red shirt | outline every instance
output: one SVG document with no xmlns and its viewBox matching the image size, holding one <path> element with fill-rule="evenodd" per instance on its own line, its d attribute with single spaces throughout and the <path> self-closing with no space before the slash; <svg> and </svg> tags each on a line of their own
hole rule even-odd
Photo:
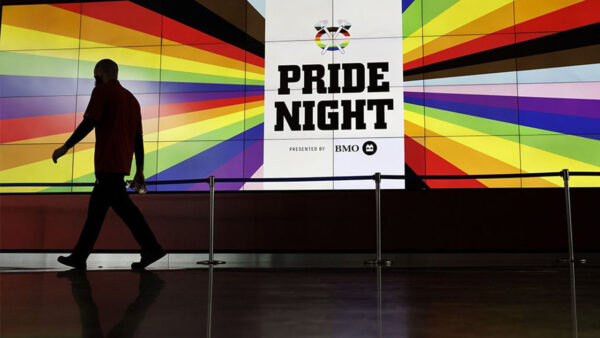
<svg viewBox="0 0 600 338">
<path fill-rule="evenodd" d="M 130 173 L 134 150 L 136 133 L 142 133 L 141 114 L 139 102 L 127 89 L 123 88 L 117 80 L 111 80 L 106 83 L 96 86 L 93 91 L 87 108 L 83 117 L 96 121 L 95 132 L 96 137 L 95 150 L 95 171 L 102 173 L 115 173 L 127 175 Z"/>
</svg>

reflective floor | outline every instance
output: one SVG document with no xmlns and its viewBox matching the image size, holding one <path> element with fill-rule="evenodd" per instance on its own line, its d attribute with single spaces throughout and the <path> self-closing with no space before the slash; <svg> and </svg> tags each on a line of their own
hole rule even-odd
<svg viewBox="0 0 600 338">
<path fill-rule="evenodd" d="M 139 273 L 125 270 L 6 272 L 0 274 L 0 337 L 252 337 L 437 337 L 600 337 L 600 267 L 566 265 L 540 268 L 307 268 L 298 269 L 280 268 L 204 268 L 173 270 L 152 270 Z"/>
</svg>

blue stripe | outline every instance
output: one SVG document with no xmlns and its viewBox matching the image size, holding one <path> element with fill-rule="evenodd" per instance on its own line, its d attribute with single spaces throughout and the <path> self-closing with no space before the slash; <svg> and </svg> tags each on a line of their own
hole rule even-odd
<svg viewBox="0 0 600 338">
<path fill-rule="evenodd" d="M 259 140 L 264 138 L 264 123 L 262 123 L 244 132 L 244 139 L 248 141 L 251 140 Z"/>
<path fill-rule="evenodd" d="M 208 149 L 161 172 L 156 175 L 156 179 L 161 180 L 186 179 L 202 178 L 206 177 L 230 160 L 243 151 L 243 142 L 239 141 L 225 141 Z M 168 185 L 158 186 L 158 191 L 184 191 L 190 188 L 194 184 L 179 184 L 177 185 Z M 238 177 L 242 177 L 244 168 L 240 165 L 240 172 Z M 200 142 L 190 142 L 190 146 L 195 146 Z M 154 179 L 153 175 L 149 180 Z M 164 151 L 169 151 L 168 148 Z"/>
<path fill-rule="evenodd" d="M 162 93 L 185 92 L 199 92 L 222 91 L 263 91 L 265 86 L 253 85 L 241 85 L 223 84 L 201 83 L 168 82 L 161 82 L 160 88 Z"/>
<path fill-rule="evenodd" d="M 74 96 L 77 89 L 77 82 L 75 78 L 40 77 L 26 76 L 0 75 L 0 97 L 34 96 Z"/>
<path fill-rule="evenodd" d="M 73 96 L 77 91 L 77 95 L 90 95 L 94 87 L 94 80 L 90 79 L 26 76 L 0 75 L 0 97 L 63 96 Z M 150 81 L 124 80 L 119 80 L 122 86 L 126 88 L 134 94 L 146 94 L 159 93 L 159 88 L 162 93 L 191 92 L 232 91 L 264 91 L 264 86 L 260 85 L 238 85 L 199 83 L 164 82 Z"/>
<path fill-rule="evenodd" d="M 212 147 L 161 172 L 148 178 L 147 181 L 154 180 L 190 179 L 201 178 L 205 178 L 243 151 L 244 149 L 249 147 L 263 138 L 263 123 L 245 132 L 237 135 L 230 139 Z M 158 185 L 158 191 L 184 191 L 190 188 L 194 184 L 180 184 L 176 185 Z M 238 177 L 243 177 L 243 166 L 240 166 L 240 172 Z M 197 144 L 202 141 L 197 142 L 190 142 L 190 146 Z M 249 137 L 260 137 L 257 139 L 250 140 Z M 246 141 L 242 142 L 245 135 Z"/>
<path fill-rule="evenodd" d="M 511 109 L 456 103 L 425 99 L 424 106 L 477 117 L 515 124 L 521 123 L 524 126 L 545 130 L 558 133 L 574 135 L 595 139 L 600 139 L 600 119 L 554 114 L 521 110 L 518 115 L 516 110 Z M 419 105 L 423 105 L 423 100 L 417 98 L 405 96 L 405 102 Z"/>
<path fill-rule="evenodd" d="M 546 113 L 530 111 L 526 111 L 520 110 L 520 121 L 521 125 L 539 129 L 542 129 L 564 134 L 577 135 L 583 135 L 585 137 L 600 140 L 600 121 L 599 119 L 590 118 Z M 599 134 L 599 135 L 584 135 L 585 134 Z"/>
</svg>

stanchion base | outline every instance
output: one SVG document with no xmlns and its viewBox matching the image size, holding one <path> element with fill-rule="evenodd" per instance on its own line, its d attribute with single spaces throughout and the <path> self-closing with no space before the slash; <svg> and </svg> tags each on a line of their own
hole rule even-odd
<svg viewBox="0 0 600 338">
<path fill-rule="evenodd" d="M 365 261 L 366 266 L 367 265 L 378 266 L 384 266 L 388 267 L 392 265 L 392 261 L 384 259 L 380 260 L 373 259 L 375 260 L 371 260 Z"/>
<path fill-rule="evenodd" d="M 218 261 L 214 260 L 210 261 L 211 260 L 208 260 L 204 261 L 200 261 L 195 264 L 208 265 L 213 265 L 226 264 L 226 262 L 224 261 Z"/>
<path fill-rule="evenodd" d="M 559 259 L 558 262 L 561 263 L 574 263 L 585 264 L 587 263 L 587 259 L 576 259 L 572 260 L 568 259 Z"/>
</svg>

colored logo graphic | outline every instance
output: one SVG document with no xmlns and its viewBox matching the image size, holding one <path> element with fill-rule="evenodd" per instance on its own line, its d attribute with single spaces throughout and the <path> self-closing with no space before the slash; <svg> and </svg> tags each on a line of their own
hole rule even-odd
<svg viewBox="0 0 600 338">
<path fill-rule="evenodd" d="M 315 28 L 317 31 L 315 38 L 316 43 L 322 50 L 321 54 L 324 54 L 328 51 L 340 51 L 342 54 L 345 53 L 344 48 L 351 42 L 348 40 L 342 41 L 337 39 L 340 34 L 346 37 L 350 36 L 349 30 L 351 27 L 351 23 L 343 18 L 338 21 L 339 26 L 327 26 L 329 20 L 322 20 L 315 24 Z M 326 36 L 323 41 L 322 38 L 325 34 Z"/>
</svg>

